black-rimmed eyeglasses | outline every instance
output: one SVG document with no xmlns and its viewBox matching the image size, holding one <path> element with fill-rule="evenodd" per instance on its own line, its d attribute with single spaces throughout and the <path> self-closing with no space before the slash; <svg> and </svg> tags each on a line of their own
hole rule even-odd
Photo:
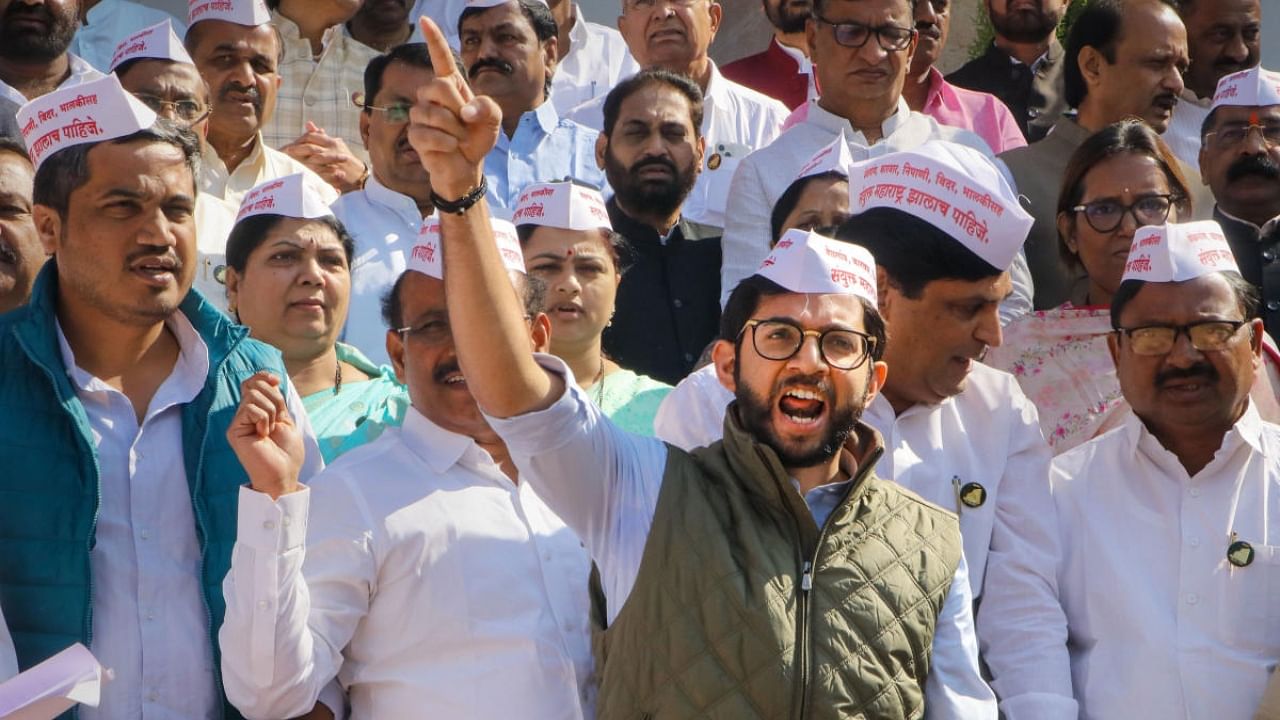
<svg viewBox="0 0 1280 720">
<path fill-rule="evenodd" d="M 1137 198 L 1133 203 L 1126 205 L 1113 199 L 1104 199 L 1077 205 L 1071 208 L 1071 212 L 1082 213 L 1092 230 L 1101 233 L 1113 232 L 1121 223 L 1126 212 L 1131 214 L 1138 226 L 1159 225 L 1165 224 L 1172 206 L 1184 200 L 1181 196 L 1172 194 L 1151 194 Z"/>
<path fill-rule="evenodd" d="M 884 51 L 895 52 L 906 49 L 917 34 L 916 30 L 893 25 L 872 26 L 852 21 L 836 22 L 814 15 L 814 20 L 832 27 L 835 40 L 841 46 L 856 49 L 863 47 L 874 33 L 880 46 Z"/>
<path fill-rule="evenodd" d="M 812 336 L 817 338 L 819 351 L 826 364 L 839 370 L 853 370 L 866 362 L 875 347 L 875 337 L 856 331 L 837 328 L 823 330 L 806 330 L 793 323 L 782 320 L 751 320 L 744 324 L 742 332 L 751 331 L 753 346 L 758 354 L 767 359 L 777 361 L 789 360 L 798 353 L 807 337 Z"/>
</svg>

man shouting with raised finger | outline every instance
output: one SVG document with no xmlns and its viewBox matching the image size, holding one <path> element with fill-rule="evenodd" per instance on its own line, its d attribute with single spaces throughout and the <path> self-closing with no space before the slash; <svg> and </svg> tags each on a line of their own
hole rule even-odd
<svg viewBox="0 0 1280 720">
<path fill-rule="evenodd" d="M 995 699 L 978 674 L 967 578 L 955 516 L 874 475 L 883 441 L 857 418 L 885 380 L 883 323 L 875 306 L 875 270 L 870 255 L 813 235 L 785 236 L 758 271 L 735 289 L 723 314 L 735 340 L 716 343 L 715 365 L 734 385 L 736 400 L 727 413 L 724 440 L 691 454 L 619 430 L 581 393 L 565 363 L 530 351 L 522 312 L 511 293 L 491 231 L 482 189 L 483 158 L 496 141 L 501 115 L 492 100 L 473 96 L 460 75 L 449 72 L 421 88 L 411 116 L 410 139 L 431 175 L 441 219 L 449 318 L 459 363 L 473 395 L 525 480 L 582 538 L 601 572 L 593 609 L 597 624 L 597 662 L 602 671 L 597 710 L 600 717 L 825 718 L 850 717 L 905 718 L 931 718 L 996 718 Z M 422 23 L 436 68 L 448 67 L 446 41 L 433 23 Z"/>
</svg>

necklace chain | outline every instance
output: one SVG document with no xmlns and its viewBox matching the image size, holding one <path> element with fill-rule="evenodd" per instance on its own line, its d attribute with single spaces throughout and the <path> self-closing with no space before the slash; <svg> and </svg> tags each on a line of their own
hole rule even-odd
<svg viewBox="0 0 1280 720">
<path fill-rule="evenodd" d="M 595 380 L 595 404 L 602 409 L 603 397 L 604 392 L 603 387 L 603 381 L 605 365 L 605 360 L 603 354 L 600 355 L 599 368 Z"/>
</svg>

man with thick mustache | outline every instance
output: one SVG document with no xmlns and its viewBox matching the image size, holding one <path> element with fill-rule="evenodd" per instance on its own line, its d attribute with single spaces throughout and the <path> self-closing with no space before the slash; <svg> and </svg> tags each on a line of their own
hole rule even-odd
<svg viewBox="0 0 1280 720">
<path fill-rule="evenodd" d="M 1225 77 L 1220 81 L 1211 110 L 1202 127 L 1203 146 L 1199 154 L 1200 170 L 1216 201 L 1213 218 L 1219 222 L 1231 246 L 1241 273 L 1260 293 L 1262 301 L 1259 309 L 1267 330 L 1274 337 L 1280 336 L 1280 256 L 1280 74 L 1259 67 Z"/>
<path fill-rule="evenodd" d="M 0 96 L 20 106 L 59 87 L 70 86 L 101 77 L 101 73 L 84 60 L 68 51 L 79 24 L 79 0 L 0 0 Z"/>
<path fill-rule="evenodd" d="M 1050 134 L 1038 142 L 999 155 L 1012 172 L 1019 192 L 1027 197 L 1035 222 L 1024 247 L 1034 282 L 1036 310 L 1056 307 L 1068 300 L 1078 276 L 1061 261 L 1056 221 L 1058 196 L 1066 166 L 1074 150 L 1093 132 L 1132 115 L 1141 118 L 1160 133 L 1167 127 L 1183 87 L 1182 74 L 1188 63 L 1186 30 L 1169 0 L 1093 0 L 1079 16 L 1067 41 L 1065 87 L 1067 102 L 1079 111 L 1076 117 L 1059 117 Z M 1207 204 L 1195 199 L 1192 206 L 1207 215 Z M 1185 176 L 1197 178 L 1195 168 L 1183 166 Z M 1194 188 L 1200 184 L 1192 179 L 1188 184 Z"/>
<path fill-rule="evenodd" d="M 408 113 L 419 87 L 435 77 L 425 44 L 409 43 L 397 46 L 371 61 L 365 71 L 360 131 L 370 159 L 371 175 L 363 189 L 342 195 L 330 208 L 348 229 L 356 242 L 350 304 L 341 340 L 360 349 L 364 355 L 380 365 L 388 362 L 381 306 L 382 297 L 406 268 L 410 250 L 425 218 L 434 213 L 430 178 L 408 140 Z"/>
<path fill-rule="evenodd" d="M 349 695 L 353 720 L 428 718 L 590 720 L 594 701 L 587 591 L 590 562 L 580 540 L 542 502 L 476 404 L 473 385 L 460 368 L 449 310 L 458 300 L 446 294 L 438 222 L 432 220 L 415 240 L 408 267 L 387 296 L 385 339 L 397 377 L 407 385 L 411 405 L 403 425 L 344 455 L 306 486 L 297 483 L 297 438 L 277 397 L 265 403 L 247 393 L 231 431 L 231 442 L 253 481 L 240 491 L 240 531 L 224 589 L 229 610 L 220 636 L 229 697 L 249 717 L 267 720 L 293 716 L 313 706 L 322 687 L 336 676 Z M 550 330 L 549 318 L 540 312 L 544 285 L 525 278 L 516 228 L 498 220 L 505 235 L 500 292 L 516 306 L 524 352 L 545 348 Z"/>
<path fill-rule="evenodd" d="M 1028 143 L 1039 141 L 1069 107 L 1063 95 L 1064 51 L 1055 33 L 1070 0 L 985 0 L 986 11 L 994 31 L 993 42 L 986 52 L 947 76 L 946 80 L 960 87 L 995 95 L 1008 106 Z"/>
<path fill-rule="evenodd" d="M 201 189 L 236 206 L 250 189 L 268 180 L 301 172 L 314 175 L 310 169 L 288 155 L 268 146 L 262 135 L 262 127 L 273 111 L 280 80 L 278 69 L 282 51 L 282 41 L 279 33 L 270 23 L 270 14 L 262 0 L 189 0 L 189 28 L 183 43 L 210 90 L 212 102 L 199 180 Z M 339 195 L 317 175 L 318 185 L 326 190 L 326 202 L 333 202 Z"/>
<path fill-rule="evenodd" d="M 597 143 L 597 156 L 615 193 L 606 205 L 612 227 L 626 238 L 630 252 L 615 302 L 615 315 L 603 335 L 604 351 L 622 366 L 673 385 L 690 372 L 708 344 L 716 337 L 720 313 L 718 275 L 721 261 L 720 229 L 694 222 L 681 214 L 683 205 L 696 180 L 706 148 L 700 130 L 704 99 L 692 79 L 663 70 L 646 70 L 626 80 L 610 92 L 604 106 L 605 129 Z"/>
<path fill-rule="evenodd" d="M 485 162 L 488 201 L 496 216 L 508 217 L 514 210 L 521 190 L 535 183 L 573 179 L 596 188 L 604 187 L 604 174 L 594 161 L 597 132 L 560 115 L 549 97 L 553 75 L 559 55 L 556 22 L 546 4 L 540 0 L 470 0 L 458 21 L 462 61 L 474 92 L 492 98 L 503 111 L 503 132 Z"/>
<path fill-rule="evenodd" d="M 1261 30 L 1262 14 L 1260 0 L 1179 0 L 1179 13 L 1187 29 L 1190 63 L 1184 77 L 1185 88 L 1163 138 L 1177 157 L 1192 167 L 1198 164 L 1202 125 L 1211 107 L 1219 80 L 1225 76 L 1246 70 L 1259 64 L 1262 34 Z"/>
<path fill-rule="evenodd" d="M 927 699 L 931 718 L 996 718 L 993 696 L 978 675 L 971 631 L 968 585 L 955 517 L 875 475 L 873 468 L 883 451 L 879 435 L 857 421 L 884 381 L 883 326 L 874 303 L 874 263 L 865 251 L 840 252 L 834 241 L 800 232 L 784 238 L 758 273 L 738 287 L 729 305 L 715 351 L 716 368 L 737 387 L 722 442 L 692 454 L 619 430 L 586 398 L 562 360 L 529 351 L 525 321 L 507 281 L 481 196 L 482 162 L 500 132 L 500 109 L 488 98 L 474 96 L 460 76 L 442 74 L 420 91 L 409 133 L 441 196 L 457 200 L 459 212 L 441 215 L 448 314 L 459 361 L 477 404 L 507 448 L 521 475 L 582 538 L 600 570 L 593 607 L 601 672 L 598 718 L 664 717 L 920 717 Z M 422 22 L 435 67 L 445 67 L 448 49 L 437 27 Z"/>
<path fill-rule="evenodd" d="M 817 94 L 805 36 L 805 24 L 811 12 L 811 0 L 762 0 L 762 8 L 774 31 L 771 41 L 765 50 L 727 64 L 722 69 L 724 76 L 730 80 L 779 100 L 789 109 L 795 109 Z"/>
<path fill-rule="evenodd" d="M 37 275 L 47 258 L 36 231 L 32 214 L 33 168 L 25 149 L 19 141 L 0 136 L 0 315 L 26 303 Z"/>
<path fill-rule="evenodd" d="M 191 289 L 196 263 L 195 208 L 198 147 L 191 134 L 158 117 L 110 76 L 51 93 L 23 107 L 19 114 L 34 163 L 34 220 L 44 249 L 54 256 L 39 273 L 29 304 L 0 318 L 0 468 L 0 525 L 7 529 L 1 542 L 0 596 L 23 670 L 78 641 L 117 674 L 104 688 L 100 707 L 80 709 L 81 718 L 237 718 L 221 691 L 214 634 L 223 618 L 221 579 L 228 569 L 236 527 L 235 495 L 248 478 L 223 436 L 240 399 L 240 383 L 262 368 L 285 376 L 280 353 L 255 341 Z M 298 454 L 307 477 L 320 466 L 319 453 L 298 397 L 286 380 L 280 400 L 291 407 L 305 441 Z M 50 143 L 51 130 L 95 122 L 98 135 L 64 132 Z"/>
<path fill-rule="evenodd" d="M 1121 718 L 1205 718 L 1251 720 L 1280 656 L 1280 608 L 1275 599 L 1280 562 L 1280 427 L 1261 420 L 1248 395 L 1262 361 L 1262 321 L 1253 317 L 1256 292 L 1238 273 L 1226 240 L 1213 221 L 1143 227 L 1135 235 L 1123 279 L 1110 305 L 1114 333 L 1107 339 L 1125 399 L 1133 410 L 1123 425 L 1054 459 L 1053 494 L 1063 543 L 1058 582 L 1068 622 L 1072 674 L 1082 720 Z"/>
</svg>

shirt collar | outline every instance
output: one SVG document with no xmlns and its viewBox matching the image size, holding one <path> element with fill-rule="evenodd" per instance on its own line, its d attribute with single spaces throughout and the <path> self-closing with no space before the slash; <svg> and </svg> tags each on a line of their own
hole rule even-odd
<svg viewBox="0 0 1280 720">
<path fill-rule="evenodd" d="M 544 134 L 550 135 L 558 125 L 559 121 L 559 116 L 553 103 L 548 99 L 544 99 L 543 103 L 531 112 L 539 126 Z"/>
<path fill-rule="evenodd" d="M 275 26 L 280 33 L 285 46 L 286 55 L 294 55 L 308 59 L 315 59 L 309 41 L 301 37 L 300 28 L 296 22 L 280 13 L 278 9 L 272 11 L 270 23 Z M 322 54 L 327 50 L 335 39 L 347 36 L 345 23 L 339 23 L 326 29 L 322 36 Z"/>
<path fill-rule="evenodd" d="M 430 467 L 435 474 L 442 475 L 460 462 L 473 446 L 482 452 L 473 439 L 444 429 L 427 418 L 419 411 L 411 405 L 407 410 L 402 427 L 408 441 L 406 444 L 409 449 Z"/>
<path fill-rule="evenodd" d="M 704 105 L 714 108 L 717 103 L 726 103 L 729 99 L 730 89 L 727 82 L 723 77 L 714 61 L 708 58 L 708 62 L 710 70 L 706 92 L 704 94 Z M 710 113 L 705 113 L 706 118 L 710 118 Z"/>
<path fill-rule="evenodd" d="M 588 40 L 587 22 L 579 5 L 575 3 L 573 4 L 574 18 L 574 23 L 570 30 L 569 34 L 571 49 L 571 53 L 586 44 Z"/>
<path fill-rule="evenodd" d="M 370 174 L 364 190 L 366 196 L 370 202 L 384 207 L 393 211 L 403 219 L 421 223 L 422 217 L 415 201 L 408 196 L 388 188 L 377 179 L 376 174 Z"/>
<path fill-rule="evenodd" d="M 945 81 L 943 75 L 935 66 L 930 66 L 928 73 L 928 87 L 926 91 L 926 98 L 923 107 L 923 111 L 928 115 L 929 110 L 941 102 L 941 94 Z"/>
<path fill-rule="evenodd" d="M 1255 452 L 1260 453 L 1264 452 L 1263 437 L 1263 422 L 1251 399 L 1247 399 L 1245 412 L 1224 435 L 1220 446 L 1210 464 L 1232 453 L 1238 444 L 1242 442 L 1246 444 Z M 1135 413 L 1130 412 L 1127 421 L 1127 429 L 1136 446 L 1142 449 L 1147 456 L 1152 458 L 1167 457 L 1176 462 L 1176 456 L 1162 445 Z"/>
<path fill-rule="evenodd" d="M 1203 99 L 1197 96 L 1195 92 L 1190 87 L 1185 87 L 1180 96 L 1180 102 L 1187 103 L 1206 110 L 1212 107 L 1213 95 Z"/>
<path fill-rule="evenodd" d="M 809 58 L 804 53 L 797 49 L 789 47 L 779 41 L 776 34 L 772 41 L 773 46 L 779 51 L 784 54 L 796 63 L 798 67 L 797 72 L 800 74 L 810 74 L 812 70 L 812 64 Z"/>
<path fill-rule="evenodd" d="M 837 135 L 843 130 L 851 131 L 855 136 L 865 140 L 865 136 L 859 131 L 853 129 L 848 119 L 825 110 L 816 100 L 810 103 L 808 115 L 806 121 L 828 130 Z M 909 120 L 912 112 L 904 99 L 899 96 L 895 112 L 883 122 L 881 127 L 882 141 L 888 138 Z"/>
<path fill-rule="evenodd" d="M 1230 223 L 1238 224 L 1248 228 L 1256 234 L 1255 240 L 1268 234 L 1280 225 L 1280 216 L 1276 217 L 1265 223 L 1263 227 L 1260 227 L 1251 222 L 1235 216 L 1222 209 L 1220 205 L 1215 205 L 1214 211 L 1220 221 L 1224 219 Z"/>
<path fill-rule="evenodd" d="M 208 376 L 210 364 L 208 347 L 182 311 L 175 311 L 165 321 L 165 325 L 173 334 L 179 346 L 179 356 L 169 376 L 178 383 L 169 389 L 164 387 L 170 383 L 169 378 L 162 382 L 161 388 L 168 390 L 167 395 L 171 395 L 171 400 L 166 404 L 177 404 L 189 402 L 195 398 L 203 388 Z M 55 316 L 54 320 L 61 354 L 65 370 L 75 386 L 82 392 L 98 392 L 114 389 L 101 380 L 79 367 L 59 322 Z M 154 399 L 163 400 L 158 390 Z"/>
<path fill-rule="evenodd" d="M 239 165 L 234 169 L 226 166 L 212 145 L 206 143 L 202 156 L 204 161 L 211 164 L 215 169 L 221 168 L 224 173 L 228 175 L 234 174 L 244 168 L 256 169 L 262 167 L 265 163 L 265 142 L 259 130 L 254 137 L 251 151 Z"/>
</svg>

